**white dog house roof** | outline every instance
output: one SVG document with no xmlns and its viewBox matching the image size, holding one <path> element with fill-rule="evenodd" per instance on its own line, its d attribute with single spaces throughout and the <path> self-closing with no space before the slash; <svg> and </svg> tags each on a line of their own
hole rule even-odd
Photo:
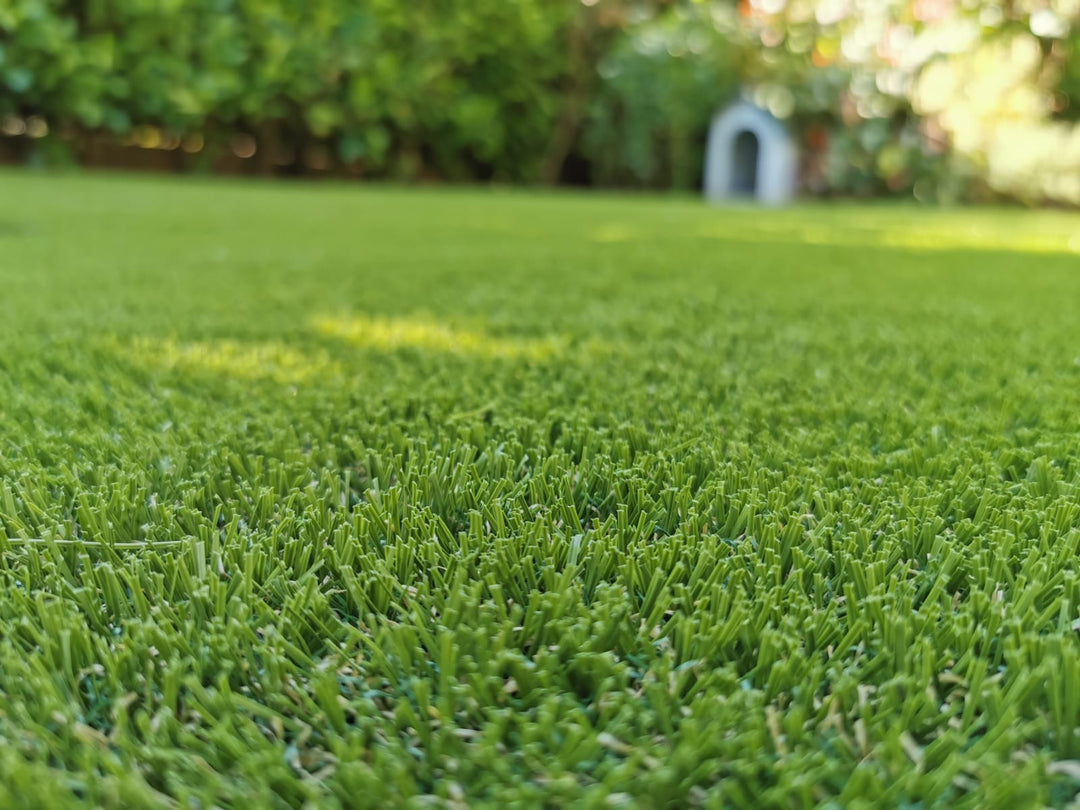
<svg viewBox="0 0 1080 810">
<path fill-rule="evenodd" d="M 715 116 L 710 127 L 707 146 L 704 185 L 705 196 L 710 201 L 750 200 L 769 205 L 779 205 L 789 201 L 795 194 L 797 170 L 797 152 L 794 142 L 782 123 L 767 111 L 745 100 L 739 100 Z"/>
</svg>

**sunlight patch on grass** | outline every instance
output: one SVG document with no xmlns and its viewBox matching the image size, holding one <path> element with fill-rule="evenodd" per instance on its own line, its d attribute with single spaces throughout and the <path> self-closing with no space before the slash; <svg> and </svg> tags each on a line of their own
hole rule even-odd
<svg viewBox="0 0 1080 810">
<path fill-rule="evenodd" d="M 268 380 L 288 384 L 304 383 L 341 374 L 342 367 L 323 352 L 312 355 L 298 350 L 280 341 L 260 342 L 246 342 L 229 339 L 212 341 L 183 341 L 173 338 L 163 339 L 139 338 L 130 342 L 118 344 L 119 353 L 129 361 L 143 368 L 215 373 L 242 380 Z"/>
<path fill-rule="evenodd" d="M 1017 227 L 1002 221 L 953 221 L 931 222 L 922 216 L 910 222 L 897 221 L 895 216 L 884 220 L 871 214 L 860 216 L 833 212 L 831 217 L 812 216 L 800 217 L 797 210 L 789 210 L 771 218 L 747 218 L 745 208 L 726 211 L 730 216 L 706 222 L 697 227 L 661 227 L 661 222 L 634 227 L 627 223 L 609 222 L 594 228 L 589 235 L 589 241 L 598 244 L 638 243 L 676 239 L 705 239 L 733 243 L 892 248 L 921 251 L 956 251 L 960 250 L 1009 252 L 1032 254 L 1080 254 L 1080 235 L 1076 234 L 1071 224 L 1054 223 L 1055 227 L 1039 230 Z"/>
<path fill-rule="evenodd" d="M 767 243 L 771 242 L 844 247 L 871 247 L 934 251 L 966 250 L 1011 252 L 1037 254 L 1080 253 L 1080 237 L 1066 232 L 1034 232 L 1029 230 L 1011 231 L 986 224 L 979 226 L 934 226 L 921 219 L 917 225 L 883 228 L 855 224 L 851 226 L 820 222 L 809 225 L 799 225 L 784 219 L 767 224 L 757 223 L 744 227 L 742 223 L 711 223 L 699 229 L 698 236 L 731 242 Z"/>
<path fill-rule="evenodd" d="M 595 230 L 592 237 L 592 241 L 600 243 L 616 243 L 632 241 L 641 236 L 626 225 L 618 223 L 610 223 Z"/>
<path fill-rule="evenodd" d="M 427 317 L 375 317 L 359 315 L 332 317 L 326 316 L 315 319 L 311 324 L 320 335 L 343 340 L 360 348 L 388 351 L 411 348 L 477 357 L 540 360 L 548 359 L 558 354 L 563 348 L 562 341 L 555 338 L 531 339 L 494 336 L 479 330 L 452 328 Z"/>
</svg>

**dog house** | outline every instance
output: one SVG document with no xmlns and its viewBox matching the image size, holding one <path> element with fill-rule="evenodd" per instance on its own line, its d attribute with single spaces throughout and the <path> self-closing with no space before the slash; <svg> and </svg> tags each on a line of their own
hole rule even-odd
<svg viewBox="0 0 1080 810">
<path fill-rule="evenodd" d="M 711 202 L 750 200 L 769 205 L 780 205 L 790 200 L 795 194 L 797 170 L 797 154 L 794 142 L 782 123 L 767 111 L 745 100 L 740 100 L 718 114 L 711 123 L 707 145 L 704 184 L 705 197 Z"/>
</svg>

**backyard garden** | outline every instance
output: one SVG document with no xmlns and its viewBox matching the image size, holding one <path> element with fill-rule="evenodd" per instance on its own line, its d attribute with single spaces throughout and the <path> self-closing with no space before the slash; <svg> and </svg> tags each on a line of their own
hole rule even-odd
<svg viewBox="0 0 1080 810">
<path fill-rule="evenodd" d="M 0 283 L 0 808 L 825 808 L 1080 808 L 1080 317 L 1080 71 L 1080 3 L 1073 0 L 473 0 L 6 0 L 0 13 Z M 790 139 L 799 194 L 791 206 L 707 205 L 699 198 L 709 120 L 733 100 Z"/>
</svg>

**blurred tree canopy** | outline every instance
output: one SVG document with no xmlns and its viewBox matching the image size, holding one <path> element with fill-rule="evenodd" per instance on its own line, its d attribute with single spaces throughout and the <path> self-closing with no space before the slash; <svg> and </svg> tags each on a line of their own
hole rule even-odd
<svg viewBox="0 0 1080 810">
<path fill-rule="evenodd" d="M 193 165 L 232 153 L 262 172 L 300 172 L 314 165 L 373 177 L 462 179 L 687 188 L 699 183 L 705 135 L 711 116 L 740 90 L 787 122 L 802 144 L 804 185 L 812 194 L 903 194 L 929 199 L 1015 198 L 1080 204 L 1080 61 L 1069 58 L 1080 45 L 1080 0 L 179 0 L 5 0 L 0 5 L 0 134 L 31 139 L 39 156 L 92 160 L 92 145 L 109 141 L 182 152 Z"/>
</svg>

